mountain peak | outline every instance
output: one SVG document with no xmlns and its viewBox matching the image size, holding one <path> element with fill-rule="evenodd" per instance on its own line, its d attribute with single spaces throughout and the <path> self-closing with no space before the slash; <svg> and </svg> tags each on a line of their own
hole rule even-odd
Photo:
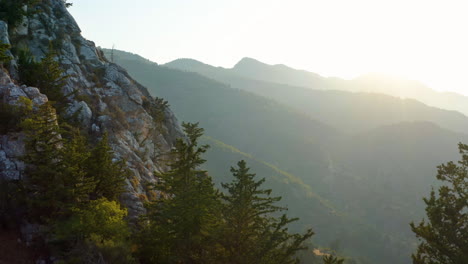
<svg viewBox="0 0 468 264">
<path fill-rule="evenodd" d="M 167 64 L 174 63 L 187 63 L 200 64 L 204 64 L 203 62 L 190 58 L 179 58 L 177 59 L 176 59 L 172 61 L 167 63 Z"/>
<path fill-rule="evenodd" d="M 239 62 L 235 64 L 233 68 L 236 69 L 236 68 L 253 67 L 257 67 L 259 66 L 264 67 L 271 66 L 267 64 L 255 59 L 248 57 L 243 57 Z"/>
<path fill-rule="evenodd" d="M 194 72 L 201 70 L 211 70 L 217 68 L 213 66 L 194 59 L 188 58 L 180 58 L 175 60 L 174 60 L 163 65 L 164 66 L 170 68 L 177 69 L 185 71 L 196 71 Z"/>
<path fill-rule="evenodd" d="M 282 71 L 303 71 L 301 70 L 297 70 L 290 67 L 284 64 L 268 64 L 253 58 L 247 57 L 243 57 L 238 63 L 234 65 L 233 69 L 235 70 L 250 69 L 272 69 Z"/>
</svg>

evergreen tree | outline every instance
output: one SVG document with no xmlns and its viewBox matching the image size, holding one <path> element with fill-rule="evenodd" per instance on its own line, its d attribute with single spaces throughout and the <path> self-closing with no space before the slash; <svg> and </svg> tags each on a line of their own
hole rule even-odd
<svg viewBox="0 0 468 264">
<path fill-rule="evenodd" d="M 421 241 L 419 245 L 416 253 L 412 256 L 414 264 L 466 264 L 468 260 L 468 145 L 459 143 L 459 151 L 462 157 L 458 164 L 451 162 L 438 166 L 438 170 L 437 179 L 445 182 L 438 190 L 438 195 L 432 190 L 429 198 L 423 198 L 426 205 L 427 222 L 424 220 L 417 225 L 413 223 L 410 224 L 412 230 Z"/>
<path fill-rule="evenodd" d="M 60 221 L 56 221 L 54 228 L 53 243 L 62 245 L 63 258 L 69 263 L 116 263 L 129 264 L 135 262 L 131 256 L 129 243 L 130 231 L 126 221 L 127 211 L 120 208 L 120 204 L 115 201 L 110 201 L 105 198 L 89 201 L 85 206 L 72 208 L 72 214 L 67 218 Z"/>
<path fill-rule="evenodd" d="M 93 190 L 96 184 L 94 179 L 89 176 L 89 168 L 87 165 L 91 157 L 88 145 L 87 138 L 81 134 L 79 130 L 75 128 L 71 128 L 70 134 L 70 138 L 65 140 L 62 148 L 61 149 L 61 161 L 60 166 L 62 167 L 62 171 L 60 179 L 62 181 L 61 185 L 65 194 L 63 198 L 64 203 L 71 207 L 75 208 L 81 204 L 88 202 L 90 194 Z"/>
<path fill-rule="evenodd" d="M 29 49 L 22 49 L 18 51 L 18 70 L 21 83 L 27 85 L 34 86 L 38 77 L 38 73 L 40 69 L 39 62 L 36 62 L 33 55 Z"/>
<path fill-rule="evenodd" d="M 7 22 L 9 26 L 13 28 L 19 25 L 23 21 L 23 17 L 28 15 L 28 11 L 23 7 L 30 7 L 38 3 L 40 0 L 0 0 L 0 20 L 3 20 Z"/>
<path fill-rule="evenodd" d="M 10 131 L 18 131 L 21 129 L 20 125 L 23 120 L 28 117 L 32 110 L 32 102 L 28 97 L 20 96 L 18 100 L 15 104 L 11 105 L 7 103 L 0 104 L 0 134 L 4 134 Z"/>
<path fill-rule="evenodd" d="M 26 134 L 26 154 L 23 160 L 28 164 L 24 184 L 25 194 L 28 205 L 29 217 L 32 222 L 47 224 L 46 234 L 51 246 L 69 263 L 96 263 L 100 258 L 109 263 L 133 263 L 129 248 L 129 231 L 125 219 L 126 213 L 115 200 L 123 190 L 123 185 L 127 171 L 123 162 L 112 162 L 113 153 L 107 141 L 106 134 L 94 149 L 90 149 L 87 139 L 78 129 L 64 125 L 59 126 L 54 108 L 49 102 L 41 106 L 21 122 Z"/>
<path fill-rule="evenodd" d="M 57 122 L 55 110 L 50 103 L 45 103 L 34 113 L 30 117 L 25 119 L 22 123 L 26 136 L 26 154 L 23 159 L 28 166 L 26 172 L 25 186 L 29 197 L 30 206 L 32 215 L 38 217 L 45 216 L 49 216 L 63 208 L 63 197 L 66 197 L 62 178 L 62 153 L 61 148 L 64 144 L 64 140 L 61 136 L 61 130 Z"/>
<path fill-rule="evenodd" d="M 26 155 L 22 158 L 28 165 L 26 171 L 26 178 L 24 184 L 28 195 L 32 216 L 37 219 L 46 220 L 58 214 L 66 214 L 69 208 L 76 206 L 76 203 L 87 201 L 90 188 L 93 184 L 86 177 L 86 169 L 85 165 L 90 155 L 87 146 L 86 138 L 80 135 L 78 131 L 73 131 L 70 139 L 64 138 L 65 130 L 59 126 L 55 109 L 49 102 L 42 105 L 21 123 L 26 135 Z"/>
<path fill-rule="evenodd" d="M 221 196 L 224 201 L 223 218 L 225 221 L 225 229 L 222 235 L 222 244 L 226 250 L 227 257 L 225 263 L 236 264 L 245 264 L 300 263 L 295 254 L 300 250 L 306 249 L 304 242 L 314 234 L 310 229 L 304 234 L 290 234 L 286 225 L 298 219 L 291 219 L 283 215 L 277 218 L 273 215 L 286 209 L 273 205 L 281 199 L 280 197 L 271 197 L 271 189 L 261 189 L 261 185 L 265 182 L 265 179 L 255 181 L 255 174 L 249 173 L 249 168 L 247 168 L 245 161 L 240 161 L 237 168 L 231 168 L 234 178 L 233 182 L 228 184 L 221 184 L 227 190 L 227 194 Z"/>
<path fill-rule="evenodd" d="M 8 55 L 7 52 L 10 48 L 11 46 L 7 44 L 1 43 L 0 44 L 0 66 L 4 67 L 3 66 L 3 63 L 7 63 L 12 59 L 11 56 Z"/>
<path fill-rule="evenodd" d="M 114 153 L 108 142 L 108 135 L 106 132 L 103 137 L 91 151 L 90 157 L 87 164 L 87 168 L 88 178 L 93 179 L 95 184 L 90 193 L 92 199 L 96 199 L 104 197 L 110 200 L 116 200 L 120 194 L 124 191 L 124 183 L 129 173 L 123 160 L 115 162 L 113 161 L 114 157 Z"/>
<path fill-rule="evenodd" d="M 47 95 L 49 99 L 57 103 L 63 102 L 64 98 L 62 91 L 63 87 L 66 83 L 68 76 L 64 75 L 64 72 L 60 66 L 60 65 L 55 59 L 57 56 L 50 45 L 49 51 L 41 61 L 39 66 L 41 69 L 39 73 L 39 79 L 36 80 L 36 86 L 40 88 L 43 93 Z"/>
<path fill-rule="evenodd" d="M 72 139 L 67 140 L 62 137 L 65 131 L 58 124 L 55 108 L 49 103 L 45 103 L 28 118 L 26 118 L 21 124 L 26 134 L 26 154 L 23 159 L 28 166 L 26 172 L 25 185 L 30 203 L 30 207 L 34 217 L 43 217 L 48 218 L 57 213 L 66 213 L 65 209 L 77 202 L 87 200 L 87 189 L 90 184 L 86 184 L 84 163 L 90 157 L 85 138 L 74 132 Z"/>
<path fill-rule="evenodd" d="M 184 123 L 183 126 L 189 142 L 178 139 L 172 152 L 172 160 L 169 171 L 158 175 L 160 180 L 154 187 L 161 193 L 160 198 L 148 206 L 148 215 L 146 219 L 149 223 L 140 235 L 140 256 L 143 263 L 210 263 L 215 254 L 213 252 L 216 248 L 213 238 L 214 230 L 218 221 L 217 213 L 219 206 L 219 200 L 211 179 L 205 171 L 198 169 L 205 161 L 201 156 L 209 146 L 198 146 L 198 140 L 204 130 L 197 125 Z"/>
<path fill-rule="evenodd" d="M 25 186 L 29 197 L 31 211 L 35 217 L 44 217 L 49 218 L 59 212 L 63 217 L 69 212 L 68 208 L 73 208 L 92 200 L 103 198 L 114 200 L 123 192 L 123 186 L 128 172 L 123 162 L 113 162 L 113 152 L 108 144 L 106 133 L 96 147 L 90 150 L 87 138 L 80 134 L 80 131 L 74 128 L 68 133 L 59 126 L 54 108 L 50 103 L 46 103 L 28 118 L 21 123 L 26 135 L 26 154 L 23 159 L 28 166 L 26 172 Z"/>
<path fill-rule="evenodd" d="M 64 105 L 65 97 L 62 92 L 62 89 L 65 84 L 68 77 L 61 68 L 59 63 L 55 60 L 56 54 L 53 50 L 52 46 L 50 46 L 49 51 L 40 62 L 36 62 L 33 56 L 29 50 L 23 50 L 19 52 L 18 59 L 20 79 L 23 84 L 38 87 L 42 93 L 46 94 L 49 100 L 54 102 L 55 107 L 59 106 L 60 110 Z"/>
</svg>

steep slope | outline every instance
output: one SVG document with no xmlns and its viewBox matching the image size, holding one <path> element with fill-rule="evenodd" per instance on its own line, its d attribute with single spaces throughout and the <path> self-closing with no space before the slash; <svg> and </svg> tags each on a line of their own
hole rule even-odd
<svg viewBox="0 0 468 264">
<path fill-rule="evenodd" d="M 317 229 L 317 241 L 324 246 L 336 239 L 340 241 L 344 251 L 349 255 L 358 256 L 366 256 L 374 262 L 383 263 L 407 263 L 414 244 L 414 238 L 409 230 L 409 222 L 420 217 L 423 209 L 420 197 L 429 193 L 436 166 L 451 157 L 456 148 L 456 142 L 465 139 L 464 135 L 455 133 L 429 123 L 416 123 L 414 130 L 406 129 L 409 123 L 400 123 L 392 125 L 393 129 L 386 127 L 353 135 L 348 135 L 334 132 L 333 137 L 327 136 L 322 138 L 320 133 L 314 132 L 313 137 L 316 144 L 310 145 L 302 136 L 305 130 L 293 123 L 276 122 L 285 114 L 278 114 L 280 104 L 227 86 L 194 73 L 173 70 L 153 64 L 150 66 L 139 63 L 140 59 L 125 52 L 126 60 L 116 56 L 116 61 L 128 69 L 131 74 L 166 98 L 173 98 L 169 100 L 177 113 L 194 121 L 200 121 L 202 126 L 207 127 L 207 135 L 222 141 L 224 145 L 228 144 L 258 161 L 266 162 L 299 179 L 315 193 L 329 201 L 341 220 L 337 220 L 333 214 L 326 216 L 316 210 L 309 215 L 305 210 L 312 210 L 302 192 L 295 191 L 289 192 L 293 186 L 284 184 L 277 191 L 285 195 L 285 199 L 293 199 L 292 194 L 300 196 L 293 204 L 292 208 L 304 208 L 299 215 L 304 225 L 327 222 Z M 217 160 L 215 164 L 208 162 L 209 169 L 216 172 L 216 176 L 229 174 L 225 166 L 231 166 L 237 159 L 246 158 L 235 151 L 221 151 L 215 146 L 207 159 Z M 247 127 L 242 119 L 249 119 L 252 115 L 259 116 L 258 110 L 268 122 L 250 122 Z M 300 142 L 301 146 L 296 148 L 284 147 L 283 142 Z M 266 177 L 272 172 L 257 165 L 260 175 Z M 358 162 L 360 150 L 366 152 L 367 160 Z M 406 160 L 405 152 L 410 145 L 413 155 Z M 416 140 L 408 135 L 416 135 L 419 128 L 421 140 Z M 279 134 L 270 131 L 277 129 L 281 131 L 292 130 L 287 133 Z M 431 149 L 434 156 L 428 160 L 424 158 Z M 256 148 L 265 148 L 274 153 L 266 153 Z M 381 140 L 365 142 L 375 137 Z M 215 127 L 218 123 L 223 124 L 223 128 Z M 392 162 L 400 156 L 399 163 Z M 321 154 L 313 156 L 306 152 Z M 299 135 L 299 140 L 291 138 Z M 216 164 L 225 164 L 217 168 Z M 269 105 L 274 106 L 274 110 L 270 109 Z M 303 132 L 292 132 L 297 129 Z M 291 111 L 283 107 L 283 111 Z M 392 150 L 390 155 L 386 149 Z M 266 143 L 265 138 L 271 139 Z M 382 134 L 387 130 L 389 134 Z M 240 124 L 244 124 L 240 130 Z"/>
<path fill-rule="evenodd" d="M 243 152 L 236 148 L 213 138 L 205 136 L 201 142 L 211 145 L 206 155 L 207 162 L 205 166 L 219 187 L 221 183 L 231 182 L 232 175 L 228 169 L 235 166 L 239 160 L 245 160 L 252 171 L 257 174 L 259 178 L 266 178 L 265 187 L 272 189 L 274 195 L 283 197 L 281 204 L 288 207 L 288 214 L 293 217 L 297 216 L 308 219 L 315 219 L 317 220 L 309 224 L 319 233 L 330 225 L 344 224 L 344 219 L 338 216 L 339 214 L 330 202 L 324 199 L 312 191 L 311 187 L 305 184 L 302 180 L 291 174 L 281 170 L 275 166 L 263 161 L 259 160 L 251 155 Z M 296 223 L 293 228 L 300 230 L 304 228 L 302 223 Z M 333 215 L 336 217 L 329 217 Z"/>
<path fill-rule="evenodd" d="M 326 78 L 307 71 L 293 69 L 284 65 L 269 65 L 250 58 L 244 58 L 231 69 L 219 68 L 213 67 L 194 60 L 180 59 L 167 63 L 165 66 L 172 68 L 196 72 L 223 82 L 231 84 L 235 87 L 244 89 L 245 88 L 237 85 L 237 81 L 245 82 L 244 78 L 252 81 L 269 82 L 269 86 L 273 86 L 282 84 L 284 89 L 289 90 L 284 85 L 295 86 L 318 90 L 337 90 L 350 92 L 367 93 L 379 93 L 399 98 L 415 99 L 427 105 L 444 109 L 458 111 L 468 116 L 468 97 L 454 93 L 437 92 L 418 82 L 400 79 L 383 75 L 371 74 L 360 77 L 353 80 L 345 80 L 337 78 Z M 285 91 L 286 95 L 290 91 Z"/>
<path fill-rule="evenodd" d="M 11 44 L 13 53 L 23 49 L 29 49 L 36 60 L 40 60 L 49 50 L 52 44 L 61 67 L 69 77 L 63 91 L 67 96 L 67 113 L 78 117 L 81 128 L 95 138 L 99 138 L 105 131 L 109 132 L 110 143 L 116 154 L 116 159 L 125 159 L 132 173 L 127 182 L 126 191 L 121 200 L 128 208 L 131 216 L 135 217 L 144 210 L 142 197 L 147 193 L 145 182 L 155 182 L 154 172 L 164 170 L 166 166 L 156 157 L 170 150 L 176 137 L 183 136 L 174 115 L 170 109 L 165 109 L 162 123 L 158 124 L 155 117 L 151 114 L 153 108 L 157 106 L 146 89 L 131 78 L 123 68 L 107 61 L 94 44 L 81 36 L 79 27 L 66 9 L 64 1 L 58 0 L 50 0 L 38 4 L 34 13 L 22 22 L 20 27 L 8 32 L 6 24 L 1 22 L 1 35 Z M 24 166 L 17 166 L 23 164 L 17 159 L 23 154 L 24 146 L 21 131 L 2 135 L 0 161 L 3 166 L 16 165 L 8 170 L 8 175 L 0 175 L 2 178 L 17 179 L 22 178 Z M 16 97 L 38 93 L 35 88 L 16 87 L 7 77 L 1 83 L 2 103 L 15 104 L 7 100 L 12 96 Z M 16 61 L 12 61 L 10 71 L 11 75 L 16 78 L 18 74 L 15 69 Z"/>
<path fill-rule="evenodd" d="M 6 183 L 10 181 L 17 181 L 23 178 L 22 174 L 25 168 L 25 165 L 21 158 L 24 154 L 24 135 L 19 131 L 7 131 L 8 125 L 8 119 L 4 114 L 4 110 L 8 107 L 13 107 L 20 104 L 21 97 L 27 98 L 32 101 L 33 107 L 37 107 L 49 101 L 46 95 L 40 93 L 39 89 L 33 87 L 19 86 L 13 82 L 6 70 L 2 68 L 0 71 L 0 263 L 7 263 L 18 264 L 33 263 L 40 257 L 43 252 L 41 250 L 29 248 L 25 243 L 21 243 L 22 239 L 31 242 L 25 238 L 25 234 L 15 230 L 5 230 L 4 228 L 7 224 L 5 219 L 13 218 L 7 214 L 5 209 L 6 201 L 4 192 Z M 2 26 L 3 21 L 0 21 L 0 29 Z"/>
<path fill-rule="evenodd" d="M 449 131 L 427 122 L 407 122 L 379 128 L 343 139 L 335 144 L 332 158 L 336 164 L 332 178 L 328 179 L 330 191 L 335 194 L 331 200 L 337 205 L 346 205 L 337 207 L 341 210 L 373 223 L 377 229 L 384 229 L 393 234 L 401 234 L 402 238 L 409 240 L 414 236 L 408 226 L 408 222 L 421 219 L 424 214 L 422 198 L 430 192 L 430 186 L 437 186 L 436 176 L 438 165 L 458 158 L 457 143 L 462 142 L 468 142 L 468 135 Z"/>
<path fill-rule="evenodd" d="M 276 102 L 254 94 L 240 90 L 233 89 L 228 86 L 194 73 L 187 73 L 158 66 L 155 64 L 149 67 L 134 60 L 130 61 L 119 58 L 116 52 L 117 62 L 127 68 L 134 77 L 149 87 L 151 91 L 167 99 L 180 118 L 187 121 L 198 122 L 205 128 L 207 134 L 221 141 L 272 164 L 283 163 L 282 169 L 292 173 L 299 171 L 309 171 L 310 174 L 322 175 L 327 173 L 327 168 L 323 166 L 327 156 L 323 149 L 325 143 L 331 141 L 339 135 L 332 127 L 316 121 Z M 288 156 L 283 153 L 296 152 L 297 156 Z M 311 177 L 306 182 L 314 181 Z"/>
<path fill-rule="evenodd" d="M 315 236 L 318 241 L 327 241 L 336 239 L 336 234 L 329 226 L 353 225 L 336 211 L 327 201 L 314 192 L 304 180 L 293 174 L 303 167 L 302 171 L 315 172 L 308 174 L 309 182 L 317 180 L 311 177 L 325 174 L 327 169 L 323 166 L 326 156 L 322 151 L 321 144 L 338 136 L 334 129 L 294 112 L 288 108 L 268 99 L 243 91 L 231 88 L 223 84 L 193 73 L 187 73 L 158 66 L 157 64 L 148 65 L 143 58 L 124 52 L 114 51 L 115 61 L 128 69 L 130 73 L 153 91 L 169 101 L 172 107 L 183 120 L 198 122 L 206 131 L 205 142 L 213 146 L 206 155 L 207 163 L 206 167 L 217 183 L 228 181 L 230 176 L 229 167 L 234 165 L 241 159 L 247 160 L 257 176 L 268 178 L 268 186 L 274 189 L 274 193 L 284 197 L 283 202 L 288 205 L 291 216 L 297 216 L 303 219 L 316 219 L 311 223 L 303 221 L 294 227 L 301 230 L 306 226 L 311 226 L 319 233 Z M 283 164 L 282 168 L 277 168 L 275 164 Z M 109 49 L 104 52 L 109 55 Z"/>
<path fill-rule="evenodd" d="M 329 240 L 316 238 L 322 243 L 330 243 L 333 237 L 339 239 L 346 253 L 356 256 L 367 256 L 376 263 L 407 263 L 414 244 L 414 238 L 409 228 L 408 222 L 422 218 L 423 210 L 421 197 L 426 196 L 434 182 L 435 168 L 440 163 L 456 158 L 456 142 L 468 140 L 466 134 L 456 133 L 429 122 L 414 121 L 403 114 L 399 113 L 400 118 L 380 121 L 377 113 L 374 119 L 365 116 L 366 111 L 377 111 L 379 106 L 411 112 L 423 111 L 430 120 L 458 119 L 463 124 L 464 115 L 429 107 L 411 100 L 403 100 L 383 95 L 320 91 L 313 93 L 308 89 L 250 80 L 226 74 L 232 80 L 247 80 L 250 89 L 280 90 L 276 99 L 281 100 L 280 95 L 287 97 L 281 90 L 285 88 L 302 89 L 296 97 L 305 101 L 314 99 L 318 120 L 327 112 L 332 112 L 334 106 L 344 105 L 340 112 L 350 126 L 362 126 L 374 129 L 350 135 L 338 133 L 331 138 L 326 138 L 318 144 L 323 154 L 320 159 L 313 155 L 310 160 L 323 169 L 313 171 L 309 166 L 289 166 L 290 158 L 303 160 L 300 152 L 277 145 L 268 148 L 284 158 L 272 163 L 277 167 L 296 177 L 321 197 L 325 197 L 340 215 L 342 226 L 332 218 L 324 216 L 316 211 L 312 215 L 300 214 L 301 219 L 311 222 L 314 227 L 316 222 L 327 221 L 318 232 L 327 232 Z M 116 56 L 116 61 L 124 66 L 138 79 L 156 87 L 159 94 L 176 99 L 171 101 L 178 102 L 174 107 L 180 113 L 210 126 L 218 119 L 224 119 L 225 130 L 237 131 L 238 119 L 232 119 L 236 110 L 247 118 L 252 115 L 230 105 L 244 106 L 251 100 L 243 96 L 234 96 L 236 89 L 229 89 L 224 85 L 190 72 L 173 71 L 155 64 L 148 66 L 147 61 L 128 53 L 122 53 L 122 57 Z M 256 144 L 257 140 L 262 141 L 262 137 L 274 137 L 277 142 L 285 140 L 284 135 L 269 134 L 273 127 L 260 122 L 248 124 L 263 129 L 263 133 L 238 132 L 222 140 L 245 152 L 244 147 L 251 149 L 264 146 Z M 215 146 L 209 159 L 217 160 L 216 164 L 226 164 L 218 169 L 215 164 L 208 164 L 209 169 L 222 176 L 227 173 L 226 167 L 231 165 L 238 159 L 247 157 L 228 147 L 219 148 L 217 143 L 211 143 Z M 225 70 L 188 61 L 217 74 L 217 79 Z M 249 152 L 248 157 L 255 160 L 266 160 L 263 152 Z M 292 199 L 289 187 L 285 185 L 277 189 L 288 199 Z M 292 203 L 308 210 L 308 200 L 304 198 Z M 274 175 L 271 171 L 256 165 L 261 174 Z M 225 131 L 211 129 L 220 135 L 207 134 L 218 139 Z M 328 106 L 325 95 L 334 98 L 335 102 Z M 239 148 L 236 144 L 244 141 L 250 143 Z M 359 119 L 352 113 L 360 111 L 363 116 Z M 192 104 L 199 106 L 196 110 L 185 107 Z M 227 105 L 226 111 L 209 114 L 219 109 L 223 109 Z M 361 104 L 371 103 L 374 108 L 367 108 Z M 433 117 L 441 112 L 448 116 Z M 265 101 L 252 100 L 254 105 Z M 256 111 L 266 107 L 249 108 Z M 294 191 L 295 195 L 304 196 L 300 192 Z M 270 124 L 276 121 L 270 116 Z M 181 97 L 188 92 L 191 96 Z M 244 93 L 248 97 L 254 96 L 249 93 Z M 399 122 L 403 120 L 410 120 L 413 122 Z M 298 136 L 294 132 L 288 136 Z M 357 99 L 350 100 L 354 94 Z M 239 138 L 233 142 L 232 137 Z M 304 144 L 304 148 L 311 146 Z"/>
</svg>

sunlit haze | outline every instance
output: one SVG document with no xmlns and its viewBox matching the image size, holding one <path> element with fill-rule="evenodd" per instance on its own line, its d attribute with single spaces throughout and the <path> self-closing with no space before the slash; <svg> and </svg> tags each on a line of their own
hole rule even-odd
<svg viewBox="0 0 468 264">
<path fill-rule="evenodd" d="M 468 38 L 466 31 L 468 21 L 466 1 L 394 0 L 389 1 L 363 0 L 326 1 L 298 0 L 281 1 L 275 0 L 239 0 L 235 1 L 215 0 L 139 0 L 135 1 L 121 0 L 75 0 L 70 10 L 82 29 L 84 36 L 95 41 L 97 45 L 108 48 L 113 46 L 117 49 L 134 52 L 159 63 L 165 63 L 178 58 L 192 58 L 216 66 L 231 67 L 243 57 L 251 57 L 269 64 L 285 64 L 294 68 L 303 69 L 323 75 L 350 78 L 372 72 L 386 73 L 420 81 L 434 89 L 444 91 L 452 91 L 468 95 L 468 79 L 465 74 L 468 67 Z"/>
<path fill-rule="evenodd" d="M 420 263 L 468 264 L 468 100 L 468 0 L 79 0 L 0 0 L 0 263 L 106 263 L 121 264 L 174 263 L 363 264 L 399 264 Z"/>
</svg>

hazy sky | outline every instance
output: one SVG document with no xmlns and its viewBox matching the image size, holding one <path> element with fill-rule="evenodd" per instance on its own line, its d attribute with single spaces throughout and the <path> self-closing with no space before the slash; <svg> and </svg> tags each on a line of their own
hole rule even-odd
<svg viewBox="0 0 468 264">
<path fill-rule="evenodd" d="M 85 37 L 96 42 L 99 46 L 124 50 L 139 54 L 158 63 L 164 63 L 179 58 L 193 58 L 215 66 L 231 67 L 243 57 L 251 57 L 270 64 L 285 64 L 294 68 L 303 69 L 327 76 L 353 78 L 365 73 L 376 72 L 391 74 L 421 81 L 435 89 L 456 91 L 468 95 L 468 1 L 440 0 L 391 0 L 387 1 L 375 0 L 281 0 L 77 0 L 71 1 L 75 4 L 70 9 L 81 28 Z"/>
</svg>

